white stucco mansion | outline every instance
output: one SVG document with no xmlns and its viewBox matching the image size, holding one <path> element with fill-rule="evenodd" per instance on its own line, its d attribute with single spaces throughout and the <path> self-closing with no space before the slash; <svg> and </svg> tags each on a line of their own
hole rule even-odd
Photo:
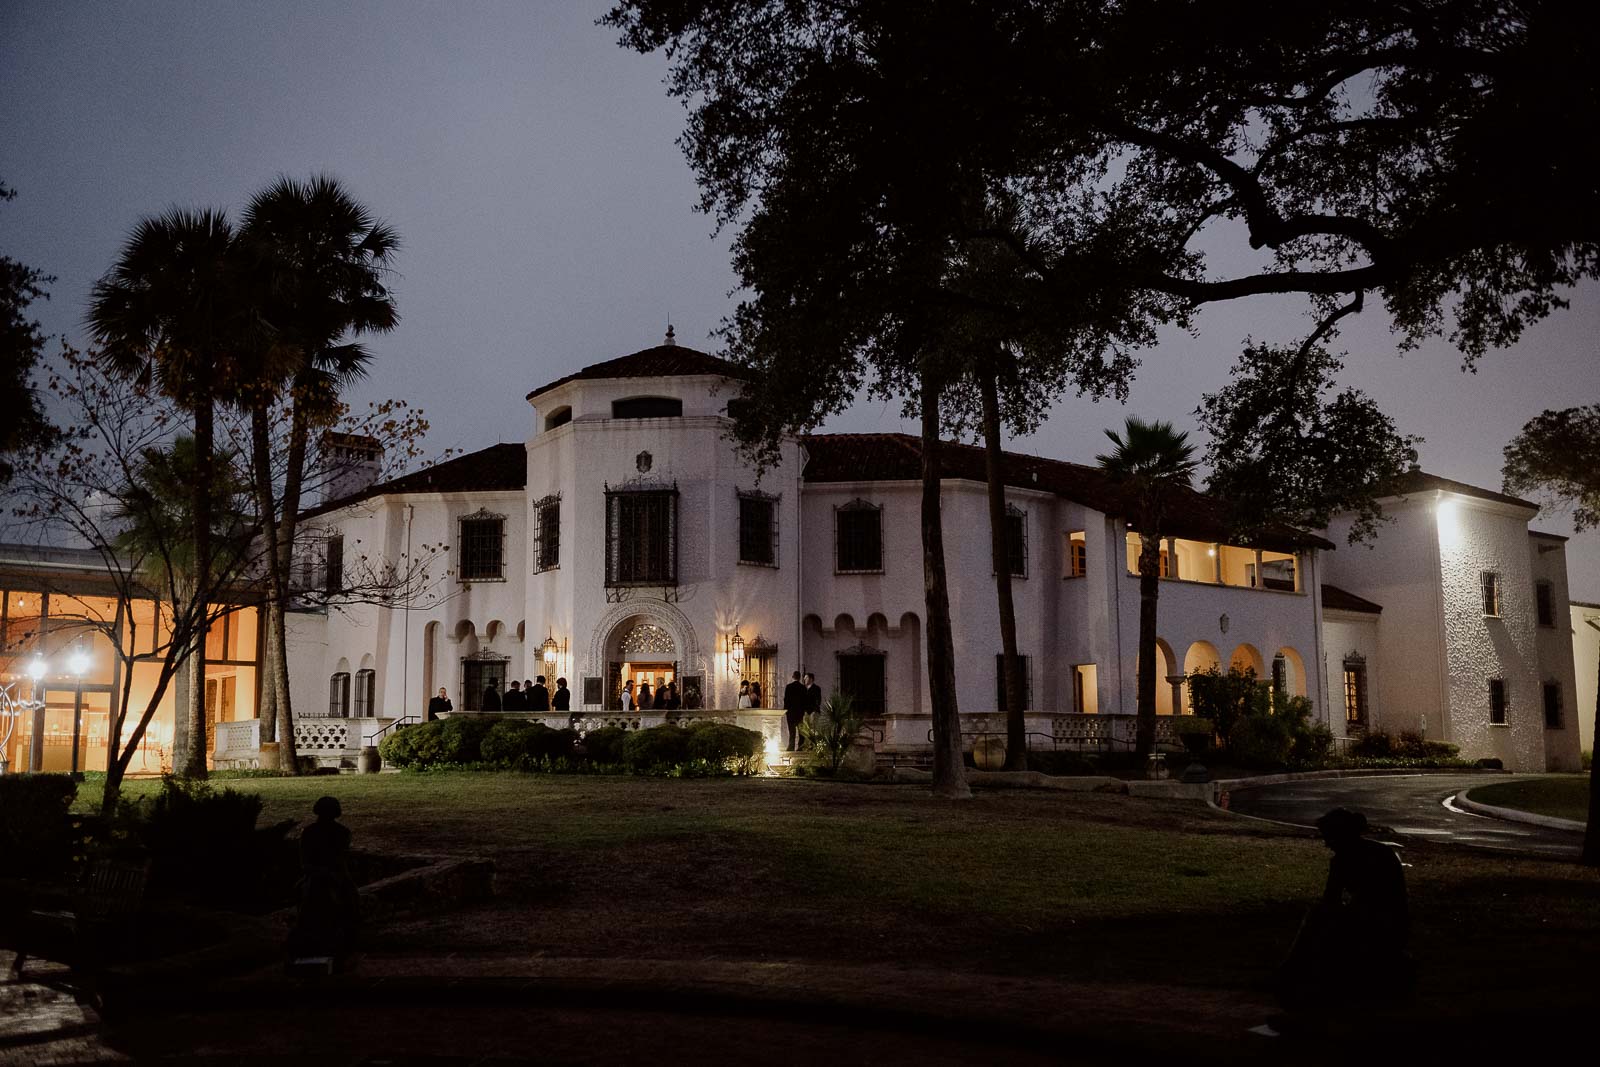
<svg viewBox="0 0 1600 1067">
<path fill-rule="evenodd" d="M 782 712 L 735 709 L 740 680 L 758 682 L 765 708 L 777 707 L 791 670 L 813 671 L 823 688 L 849 691 L 872 715 L 880 748 L 925 748 L 930 724 L 925 662 L 918 439 L 898 434 L 818 434 L 784 444 L 778 465 L 758 479 L 725 438 L 725 407 L 742 369 L 671 341 L 587 368 L 531 391 L 527 441 L 493 446 L 383 484 L 353 483 L 308 518 L 325 545 L 315 580 L 336 589 L 351 559 L 397 560 L 425 545 L 446 546 L 427 595 L 391 606 L 353 606 L 291 619 L 291 673 L 299 743 L 314 754 L 353 750 L 399 719 L 421 717 L 431 694 L 445 687 L 458 712 L 477 710 L 484 687 L 542 675 L 567 678 L 580 725 L 659 723 L 664 712 L 620 710 L 623 681 L 676 682 L 686 718 L 715 715 L 763 730 L 775 746 Z M 1370 730 L 1417 731 L 1520 770 L 1577 769 L 1578 732 L 1563 539 L 1529 531 L 1535 505 L 1471 486 L 1417 473 L 1373 549 L 1345 547 L 1340 523 L 1322 535 L 1281 528 L 1249 548 L 1227 543 L 1221 507 L 1197 493 L 1176 508 L 1162 555 L 1160 714 L 1183 712 L 1188 671 L 1233 662 L 1311 701 L 1339 738 Z M 1130 737 L 1135 702 L 1138 584 L 1122 495 L 1093 467 L 1009 453 L 1006 470 L 1012 573 L 1034 744 Z M 973 733 L 992 728 L 1001 710 L 998 631 L 981 449 L 949 446 L 943 509 L 961 710 Z"/>
</svg>

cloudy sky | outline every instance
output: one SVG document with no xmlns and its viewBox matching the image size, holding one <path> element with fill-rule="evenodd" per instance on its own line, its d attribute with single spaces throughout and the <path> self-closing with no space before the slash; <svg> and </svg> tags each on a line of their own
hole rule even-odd
<svg viewBox="0 0 1600 1067">
<path fill-rule="evenodd" d="M 276 174 L 334 173 L 404 236 L 396 286 L 403 324 L 371 346 L 379 359 L 357 399 L 404 398 L 424 408 L 434 424 L 430 447 L 471 449 L 527 436 L 526 391 L 579 367 L 658 343 L 670 318 L 681 342 L 715 350 L 708 336 L 733 304 L 726 243 L 693 208 L 696 187 L 675 142 L 685 112 L 663 92 L 664 59 L 624 52 L 595 21 L 605 3 L 451 3 L 167 2 L 63 4 L 49 0 L 10 0 L 0 5 L 0 176 L 21 195 L 0 210 L 0 249 L 59 278 L 38 314 L 49 331 L 79 340 L 86 296 L 137 218 L 174 204 L 238 208 Z M 1545 408 L 1599 402 L 1600 286 L 1573 292 L 1571 306 L 1468 374 L 1444 343 L 1400 357 L 1380 310 L 1370 311 L 1343 334 L 1347 380 L 1377 397 L 1407 432 L 1423 435 L 1423 466 L 1442 475 L 1497 488 L 1501 447 L 1527 419 Z M 1146 354 L 1128 406 L 1063 399 L 1040 432 L 1017 447 L 1045 455 L 1088 462 L 1127 412 L 1191 425 L 1198 395 L 1222 383 L 1244 337 L 1285 340 L 1305 331 L 1304 304 L 1294 298 L 1262 297 L 1209 310 L 1193 336 L 1177 333 Z M 1600 538 L 1590 533 L 1568 546 L 1574 597 L 1600 601 Z M 861 402 L 830 428 L 841 430 L 905 430 L 894 407 Z M 1537 527 L 1570 534 L 1565 516 L 1545 514 Z"/>
</svg>

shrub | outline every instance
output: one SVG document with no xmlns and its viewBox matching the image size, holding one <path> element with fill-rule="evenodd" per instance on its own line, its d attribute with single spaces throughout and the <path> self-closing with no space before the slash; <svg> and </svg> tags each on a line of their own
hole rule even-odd
<svg viewBox="0 0 1600 1067">
<path fill-rule="evenodd" d="M 738 775 L 748 775 L 754 772 L 764 748 L 762 735 L 758 732 L 732 725 L 713 722 L 699 722 L 689 728 L 688 753 L 690 759 L 705 762 L 713 771 L 726 770 Z"/>
<path fill-rule="evenodd" d="M 1350 756 L 1358 758 L 1413 760 L 1453 760 L 1459 756 L 1459 747 L 1449 743 L 1425 740 L 1420 734 L 1405 731 L 1396 738 L 1382 732 L 1372 732 L 1351 745 Z"/>
<path fill-rule="evenodd" d="M 571 757 L 577 738 L 576 732 L 565 728 L 557 730 L 539 723 L 522 720 L 509 720 L 493 724 L 483 738 L 480 747 L 481 761 L 495 766 L 528 769 Z"/>
<path fill-rule="evenodd" d="M 588 732 L 583 738 L 583 748 L 588 759 L 592 764 L 602 765 L 623 763 L 623 745 L 629 733 L 624 727 L 605 727 Z"/>
<path fill-rule="evenodd" d="M 1191 673 L 1188 678 L 1194 713 L 1211 721 L 1223 747 L 1228 747 L 1235 724 L 1249 715 L 1266 713 L 1270 709 L 1265 706 L 1267 687 L 1258 684 L 1253 668 L 1240 669 L 1231 666 L 1225 674 L 1215 667 Z"/>
<path fill-rule="evenodd" d="M 493 720 L 470 716 L 452 716 L 446 719 L 398 728 L 379 744 L 380 757 L 395 767 L 424 769 L 444 764 L 472 764 L 482 761 L 481 747 L 483 739 L 497 723 Z"/>
<path fill-rule="evenodd" d="M 292 820 L 258 832 L 256 825 L 263 805 L 260 796 L 229 789 L 215 790 L 203 782 L 186 782 L 167 776 L 155 796 L 120 802 L 116 821 L 119 833 L 143 846 L 151 859 L 151 890 L 216 906 L 247 908 L 273 902 L 270 877 L 283 857 L 284 839 Z"/>
<path fill-rule="evenodd" d="M 21 773 L 0 776 L 0 857 L 4 857 L 7 874 L 27 879 L 54 879 L 67 877 L 71 868 L 77 836 L 70 809 L 77 792 L 77 783 L 67 774 Z"/>
<path fill-rule="evenodd" d="M 405 768 L 414 764 L 416 753 L 416 739 L 417 731 L 434 726 L 433 723 L 397 727 L 382 738 L 378 746 L 380 756 L 386 764 L 399 768 Z"/>
<path fill-rule="evenodd" d="M 1029 769 L 1051 776 L 1089 776 L 1098 774 L 1096 765 L 1092 760 L 1080 753 L 1068 751 L 1030 751 L 1028 755 Z"/>
<path fill-rule="evenodd" d="M 857 712 L 852 697 L 835 690 L 820 710 L 806 715 L 800 726 L 801 741 L 813 752 L 814 762 L 836 774 L 846 758 L 855 739 L 864 726 L 864 716 Z"/>
<path fill-rule="evenodd" d="M 1235 761 L 1245 766 L 1257 768 L 1276 768 L 1287 764 L 1293 744 L 1293 737 L 1286 723 L 1271 715 L 1246 717 L 1235 724 L 1229 740 L 1228 751 Z"/>
<path fill-rule="evenodd" d="M 660 773 L 670 770 L 689 759 L 689 744 L 691 732 L 673 725 L 663 725 L 630 733 L 622 743 L 623 760 L 629 768 L 637 773 Z"/>
</svg>

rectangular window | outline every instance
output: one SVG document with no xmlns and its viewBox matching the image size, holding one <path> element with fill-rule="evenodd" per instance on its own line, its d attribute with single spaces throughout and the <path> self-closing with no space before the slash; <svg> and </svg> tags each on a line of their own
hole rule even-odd
<svg viewBox="0 0 1600 1067">
<path fill-rule="evenodd" d="M 996 654 L 995 661 L 996 691 L 996 705 L 999 712 L 1004 713 L 1009 710 L 1006 698 L 1004 671 L 1004 654 Z M 1033 704 L 1031 690 L 1031 667 L 1030 656 L 1019 655 L 1022 674 L 1023 711 L 1033 711 Z"/>
<path fill-rule="evenodd" d="M 374 697 L 375 693 L 375 671 L 370 669 L 364 669 L 357 672 L 355 678 L 353 712 L 355 717 L 361 718 L 375 715 Z"/>
<path fill-rule="evenodd" d="M 1067 534 L 1066 551 L 1066 577 L 1084 577 L 1087 573 L 1087 562 L 1086 535 L 1082 530 Z"/>
<path fill-rule="evenodd" d="M 1009 572 L 1013 577 L 1026 578 L 1028 571 L 1028 558 L 1027 517 L 1026 512 L 1008 505 L 1006 510 L 1005 521 L 1006 543 Z"/>
<path fill-rule="evenodd" d="M 1507 708 L 1508 704 L 1505 680 L 1496 678 L 1488 680 L 1490 699 L 1490 725 L 1507 725 Z"/>
<path fill-rule="evenodd" d="M 608 586 L 649 585 L 675 585 L 677 581 L 676 554 L 676 520 L 677 490 L 615 491 L 607 493 L 607 563 L 606 582 Z"/>
<path fill-rule="evenodd" d="M 835 509 L 836 543 L 836 573 L 870 573 L 883 571 L 882 548 L 881 509 L 865 501 L 858 500 Z"/>
<path fill-rule="evenodd" d="M 1498 572 L 1484 571 L 1481 576 L 1483 607 L 1483 615 L 1488 616 L 1500 616 L 1500 585 Z"/>
<path fill-rule="evenodd" d="M 1541 581 L 1536 584 L 1537 621 L 1539 626 L 1551 628 L 1556 626 L 1553 599 L 1552 586 L 1550 582 Z"/>
<path fill-rule="evenodd" d="M 489 581 L 504 580 L 503 559 L 504 521 L 502 517 L 477 515 L 459 520 L 460 544 L 460 566 L 459 581 Z"/>
<path fill-rule="evenodd" d="M 505 693 L 506 661 L 462 660 L 462 686 L 461 701 L 462 711 L 482 711 L 485 692 L 491 684 L 497 693 Z"/>
<path fill-rule="evenodd" d="M 559 493 L 542 499 L 534 503 L 535 527 L 535 542 L 534 551 L 536 571 L 542 572 L 559 567 L 560 553 L 560 500 Z"/>
<path fill-rule="evenodd" d="M 1343 666 L 1344 697 L 1347 725 L 1364 725 L 1367 721 L 1367 675 L 1365 659 L 1345 659 Z"/>
<path fill-rule="evenodd" d="M 1137 577 L 1140 573 L 1140 559 L 1142 552 L 1142 538 L 1137 532 L 1129 531 L 1126 536 L 1126 548 L 1128 573 Z M 1158 541 L 1158 577 L 1163 578 L 1175 577 L 1171 570 L 1169 555 L 1165 541 Z"/>
<path fill-rule="evenodd" d="M 343 554 L 343 536 L 328 537 L 325 543 L 323 588 L 326 595 L 332 596 L 345 590 Z"/>
<path fill-rule="evenodd" d="M 331 676 L 328 714 L 333 717 L 345 718 L 349 716 L 350 710 L 351 686 L 351 676 L 346 672 L 339 672 Z"/>
<path fill-rule="evenodd" d="M 839 654 L 838 659 L 839 692 L 853 698 L 856 711 L 869 717 L 885 715 L 886 703 L 885 676 L 885 656 L 881 654 Z"/>
<path fill-rule="evenodd" d="M 738 498 L 739 510 L 739 563 L 777 567 L 777 545 L 778 537 L 776 500 L 764 496 L 740 494 Z"/>
<path fill-rule="evenodd" d="M 1545 725 L 1547 729 L 1562 729 L 1562 694 L 1560 684 L 1556 682 L 1545 682 L 1543 688 Z"/>
</svg>

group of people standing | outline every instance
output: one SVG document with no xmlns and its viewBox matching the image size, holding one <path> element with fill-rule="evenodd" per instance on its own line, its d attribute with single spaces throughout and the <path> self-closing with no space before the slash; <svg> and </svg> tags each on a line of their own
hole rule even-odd
<svg viewBox="0 0 1600 1067">
<path fill-rule="evenodd" d="M 805 715 L 820 711 L 822 702 L 822 690 L 815 682 L 813 674 L 796 671 L 792 675 L 792 681 L 786 686 L 784 694 L 784 705 L 788 750 L 792 752 L 799 750 L 799 728 Z"/>
<path fill-rule="evenodd" d="M 675 681 L 669 681 L 659 686 L 653 691 L 648 681 L 641 682 L 636 690 L 632 679 L 624 683 L 620 696 L 621 707 L 623 711 L 645 710 L 665 710 L 672 711 L 680 709 L 683 705 Z"/>
<path fill-rule="evenodd" d="M 556 686 L 553 692 L 547 687 L 545 675 L 519 685 L 517 680 L 512 680 L 509 689 L 502 695 L 493 681 L 485 687 L 480 711 L 520 711 L 541 712 L 570 710 L 571 695 L 565 677 L 556 679 Z"/>
</svg>

